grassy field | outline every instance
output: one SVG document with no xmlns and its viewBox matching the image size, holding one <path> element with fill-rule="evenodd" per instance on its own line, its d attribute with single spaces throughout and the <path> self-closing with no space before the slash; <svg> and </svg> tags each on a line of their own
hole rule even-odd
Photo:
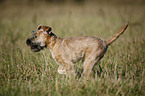
<svg viewBox="0 0 145 96">
<path fill-rule="evenodd" d="M 58 4 L 46 2 L 13 2 L 0 2 L 0 96 L 112 96 L 116 95 L 135 96 L 145 96 L 145 2 L 131 2 L 131 0 L 124 1 L 126 0 L 119 1 L 115 0 L 114 2 L 86 2 L 81 4 L 71 3 Z M 98 37 L 104 40 L 109 38 L 123 26 L 128 20 L 130 23 L 129 28 L 125 32 L 118 40 L 109 47 L 107 52 L 103 59 L 98 63 L 102 68 L 102 72 L 100 76 L 96 75 L 90 80 L 80 79 L 70 80 L 65 78 L 65 76 L 58 74 L 57 70 L 58 66 L 52 58 L 49 49 L 36 53 L 31 52 L 27 45 L 25 43 L 26 39 L 31 36 L 31 31 L 36 29 L 39 24 L 47 25 L 52 27 L 53 31 L 56 35 L 64 38 L 68 37 L 85 36 L 93 36 Z M 81 70 L 80 66 L 77 67 Z"/>
</svg>

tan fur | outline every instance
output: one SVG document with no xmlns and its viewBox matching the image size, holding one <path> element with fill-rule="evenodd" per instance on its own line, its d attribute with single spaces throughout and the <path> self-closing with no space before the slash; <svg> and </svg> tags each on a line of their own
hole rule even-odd
<svg viewBox="0 0 145 96">
<path fill-rule="evenodd" d="M 59 66 L 58 71 L 60 74 L 65 74 L 71 76 L 75 75 L 74 64 L 80 60 L 83 59 L 83 64 L 84 68 L 82 76 L 84 76 L 89 77 L 92 69 L 95 64 L 102 58 L 107 50 L 108 46 L 109 45 L 115 40 L 117 39 L 119 35 L 123 33 L 126 28 L 127 28 L 128 24 L 126 24 L 125 27 L 124 27 L 110 39 L 108 41 L 104 41 L 98 38 L 91 36 L 85 36 L 70 38 L 63 38 L 57 37 L 54 33 L 52 34 L 50 27 L 44 26 L 42 25 L 38 26 L 38 30 L 35 33 L 35 35 L 40 34 L 35 38 L 34 39 L 34 35 L 32 38 L 29 38 L 26 43 L 32 47 L 30 48 L 37 52 L 41 50 L 37 50 L 40 49 L 39 46 L 41 47 L 45 47 L 41 45 L 42 42 L 43 44 L 45 40 L 45 46 L 46 47 L 50 49 L 50 51 L 52 54 L 52 56 L 56 62 Z M 37 47 L 34 46 L 36 43 Z M 35 40 L 37 38 L 37 42 Z M 28 41 L 31 41 L 31 43 L 29 42 Z"/>
<path fill-rule="evenodd" d="M 122 33 L 123 35 L 123 33 L 127 28 L 129 23 L 127 21 L 127 24 L 120 30 L 109 39 L 110 40 L 105 41 L 107 45 L 109 45 L 113 43 Z"/>
</svg>

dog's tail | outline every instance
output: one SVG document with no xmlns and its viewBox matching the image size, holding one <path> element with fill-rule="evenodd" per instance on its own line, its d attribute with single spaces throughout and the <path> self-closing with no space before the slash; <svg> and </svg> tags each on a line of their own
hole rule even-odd
<svg viewBox="0 0 145 96">
<path fill-rule="evenodd" d="M 115 34 L 108 40 L 105 41 L 108 46 L 114 42 L 122 33 L 123 35 L 123 33 L 127 28 L 129 24 L 129 22 L 127 22 L 125 26 Z"/>
</svg>

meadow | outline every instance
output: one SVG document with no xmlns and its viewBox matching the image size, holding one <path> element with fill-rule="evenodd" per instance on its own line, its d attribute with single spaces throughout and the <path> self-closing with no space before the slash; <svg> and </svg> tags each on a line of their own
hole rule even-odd
<svg viewBox="0 0 145 96">
<path fill-rule="evenodd" d="M 75 3 L 55 3 L 46 1 L 40 2 L 39 0 L 36 2 L 28 2 L 27 0 L 14 2 L 10 1 L 6 1 L 0 2 L 0 96 L 115 96 L 113 95 L 121 96 L 119 95 L 128 96 L 145 96 L 145 2 L 142 0 L 131 2 L 133 0 L 111 0 L 111 2 L 104 2 L 94 1 L 90 2 L 88 1 L 79 4 Z M 47 25 L 52 27 L 55 34 L 60 37 L 65 38 L 81 36 L 93 36 L 98 37 L 104 40 L 109 38 L 119 30 L 128 20 L 130 23 L 128 28 L 121 37 L 111 45 L 103 58 L 99 63 L 102 68 L 102 70 L 98 76 L 97 72 L 91 79 L 85 79 L 75 78 L 75 80 L 70 80 L 64 76 L 59 74 L 57 71 L 58 66 L 52 58 L 50 51 L 47 49 L 38 53 L 33 53 L 30 49 L 25 42 L 27 38 L 31 36 L 31 31 L 36 29 L 39 24 Z M 82 70 L 82 61 L 75 65 L 77 66 L 79 70 Z M 96 71 L 100 71 L 98 67 L 96 67 Z"/>
</svg>

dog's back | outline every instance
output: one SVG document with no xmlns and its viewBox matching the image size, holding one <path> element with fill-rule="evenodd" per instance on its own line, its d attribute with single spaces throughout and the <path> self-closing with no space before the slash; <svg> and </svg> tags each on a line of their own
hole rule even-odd
<svg viewBox="0 0 145 96">
<path fill-rule="evenodd" d="M 68 59 L 71 61 L 76 62 L 82 58 L 84 58 L 84 56 L 86 57 L 90 54 L 94 52 L 95 54 L 98 50 L 98 52 L 102 52 L 103 54 L 101 55 L 105 55 L 104 54 L 106 50 L 106 46 L 105 42 L 98 38 L 91 36 L 80 36 L 82 37 L 67 38 L 62 40 L 61 43 L 59 42 L 59 49 L 61 52 L 62 53 L 58 55 L 66 56 L 65 59 L 66 57 L 68 61 Z M 56 48 L 57 50 L 58 48 L 58 47 Z M 68 55 L 65 55 L 66 54 Z M 93 57 L 93 54 L 92 55 Z"/>
</svg>

